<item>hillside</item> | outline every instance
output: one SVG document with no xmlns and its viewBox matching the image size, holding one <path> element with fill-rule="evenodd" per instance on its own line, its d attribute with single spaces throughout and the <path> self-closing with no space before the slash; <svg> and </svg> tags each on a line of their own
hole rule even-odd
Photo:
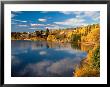
<svg viewBox="0 0 110 87">
<path fill-rule="evenodd" d="M 84 45 L 90 45 L 91 47 L 91 49 L 85 49 L 88 50 L 88 54 L 87 57 L 82 60 L 81 63 L 80 67 L 76 67 L 75 72 L 73 72 L 74 74 L 74 76 L 79 77 L 92 77 L 96 76 L 94 77 L 100 76 L 100 44 L 99 46 L 100 42 L 99 39 L 100 41 L 100 28 L 93 28 L 87 35 L 82 37 L 81 40 L 82 41 Z"/>
</svg>

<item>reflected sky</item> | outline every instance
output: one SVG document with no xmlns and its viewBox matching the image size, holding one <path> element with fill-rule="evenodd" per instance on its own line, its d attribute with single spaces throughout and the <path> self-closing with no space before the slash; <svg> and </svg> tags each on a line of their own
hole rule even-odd
<svg viewBox="0 0 110 87">
<path fill-rule="evenodd" d="M 75 65 L 80 63 L 81 59 L 87 56 L 87 53 L 78 49 L 74 48 L 70 43 L 62 43 L 64 44 L 59 43 L 55 43 L 43 41 L 12 41 L 11 46 L 12 51 L 11 54 L 12 54 L 11 61 L 12 59 L 11 68 L 11 76 L 16 77 L 69 77 L 73 76 L 74 67 Z"/>
</svg>

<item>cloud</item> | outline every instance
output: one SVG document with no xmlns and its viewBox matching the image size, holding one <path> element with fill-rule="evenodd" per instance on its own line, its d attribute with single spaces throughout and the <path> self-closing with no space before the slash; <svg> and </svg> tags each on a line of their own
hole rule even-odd
<svg viewBox="0 0 110 87">
<path fill-rule="evenodd" d="M 54 29 L 57 29 L 62 28 L 60 26 L 56 25 L 54 26 L 49 26 L 44 28 Z"/>
<path fill-rule="evenodd" d="M 74 64 L 80 63 L 78 62 L 82 59 L 79 58 L 75 59 L 66 58 L 64 59 L 63 59 L 54 63 L 50 64 L 52 65 L 47 68 L 47 72 L 49 72 L 53 74 L 56 74 L 61 76 L 65 74 L 67 74 L 71 72 L 71 75 L 74 69 Z"/>
<path fill-rule="evenodd" d="M 51 65 L 51 62 L 49 61 L 44 61 L 34 64 L 29 64 L 25 67 L 23 71 L 20 72 L 20 76 L 21 74 L 22 76 L 26 74 L 30 75 L 31 76 L 47 76 L 47 72 L 46 71 L 47 67 Z"/>
<path fill-rule="evenodd" d="M 14 20 L 14 21 L 21 22 L 28 22 L 26 21 L 18 20 Z"/>
<path fill-rule="evenodd" d="M 21 61 L 17 58 L 15 56 L 11 56 L 11 61 L 12 65 L 16 65 L 21 63 Z"/>
<path fill-rule="evenodd" d="M 99 12 L 93 11 L 88 11 L 84 12 L 85 17 L 86 16 L 95 17 L 99 17 L 100 16 Z"/>
<path fill-rule="evenodd" d="M 54 22 L 56 24 L 63 25 L 67 25 L 76 27 L 79 26 L 84 25 L 84 26 L 89 24 L 92 23 L 99 22 L 100 18 L 100 12 L 96 11 L 76 11 L 74 12 L 64 12 L 62 13 L 69 14 L 74 14 L 77 16 L 75 18 L 71 18 L 64 21 Z M 90 22 L 87 21 L 90 20 Z"/>
<path fill-rule="evenodd" d="M 46 26 L 43 24 L 29 24 L 33 27 L 40 26 Z"/>
<path fill-rule="evenodd" d="M 70 48 L 66 49 L 65 49 L 62 47 L 61 51 L 60 48 L 52 51 L 52 49 L 47 50 L 43 49 L 42 50 L 40 49 L 37 50 L 39 51 L 35 51 L 34 49 L 33 54 L 34 52 L 33 57 L 32 55 L 30 59 L 33 58 L 35 58 L 35 61 L 30 63 L 29 61 L 23 61 L 26 62 L 26 66 L 24 66 L 24 68 L 22 70 L 18 71 L 20 77 L 21 76 L 38 76 L 36 77 L 43 76 L 41 77 L 46 76 L 71 76 L 73 75 L 74 65 L 80 63 L 80 60 L 87 55 L 87 54 L 84 53 L 86 52 L 81 52 L 74 50 L 73 52 L 72 48 L 70 52 L 68 49 Z M 27 54 L 29 53 L 27 52 L 25 57 L 26 59 L 29 58 L 28 55 Z M 25 56 L 22 56 L 21 55 L 22 54 L 18 54 L 21 56 L 19 56 L 17 56 L 21 58 Z M 36 52 L 37 52 L 39 56 L 35 56 L 36 54 Z M 35 48 L 34 46 L 33 48 Z M 48 56 L 47 54 L 48 52 Z M 83 57 L 82 56 L 83 54 Z"/>
<path fill-rule="evenodd" d="M 49 28 L 53 28 L 51 29 L 55 28 L 59 28 L 59 26 L 54 24 L 29 24 L 33 27 L 42 27 L 40 26 L 47 28 L 48 27 Z"/>
<path fill-rule="evenodd" d="M 39 18 L 38 21 L 42 22 L 46 22 L 48 20 L 41 18 Z"/>
<path fill-rule="evenodd" d="M 67 11 L 63 11 L 59 13 L 70 14 L 74 14 L 77 16 L 75 18 L 71 18 L 63 21 L 58 21 L 53 23 L 60 25 L 64 25 L 68 26 L 66 25 L 70 26 L 74 26 L 75 27 L 84 25 L 84 26 L 89 24 L 88 21 L 89 18 L 91 22 L 89 23 L 99 22 L 100 17 L 100 13 L 97 11 L 77 11 L 73 12 Z"/>
<path fill-rule="evenodd" d="M 45 28 L 53 29 L 57 29 L 61 28 L 59 25 L 55 24 L 46 24 L 46 27 Z"/>
<path fill-rule="evenodd" d="M 57 25 L 51 24 L 46 24 L 46 26 L 55 26 Z"/>
<path fill-rule="evenodd" d="M 18 25 L 16 26 L 23 27 L 27 27 L 27 25 Z"/>
<path fill-rule="evenodd" d="M 69 18 L 71 19 L 68 19 L 62 22 L 54 22 L 55 24 L 64 25 L 75 26 L 79 26 L 87 24 L 85 23 L 85 19 L 73 18 Z"/>
<path fill-rule="evenodd" d="M 81 58 L 71 58 L 73 59 L 69 58 L 64 58 L 66 59 L 62 59 L 58 61 L 54 62 L 50 61 L 45 61 L 47 60 L 43 61 L 39 62 L 40 63 L 33 64 L 29 64 L 24 68 L 25 69 L 21 71 L 20 74 L 21 76 L 25 75 L 23 76 L 27 75 L 32 76 L 69 76 L 73 75 L 74 66 L 77 64 L 79 64 L 81 60 Z"/>
<path fill-rule="evenodd" d="M 97 21 L 101 20 L 100 19 L 100 12 L 96 11 L 98 12 L 92 11 L 89 11 L 85 12 L 84 16 L 86 17 L 87 16 L 92 18 L 92 20 Z"/>
<path fill-rule="evenodd" d="M 79 15 L 83 13 L 82 11 L 60 11 L 60 13 L 62 13 L 66 15 L 73 14 Z"/>
<path fill-rule="evenodd" d="M 11 21 L 15 23 L 16 22 L 20 22 L 24 23 L 28 22 L 24 20 L 20 20 L 12 19 Z"/>
<path fill-rule="evenodd" d="M 31 29 L 38 29 L 36 28 L 28 28 Z"/>
<path fill-rule="evenodd" d="M 84 14 L 82 13 L 86 11 L 74 11 L 73 13 L 77 15 L 79 15 Z"/>
<path fill-rule="evenodd" d="M 70 11 L 60 11 L 60 13 L 67 14 L 65 15 L 72 14 L 74 13 Z"/>
<path fill-rule="evenodd" d="M 48 53 L 45 51 L 40 51 L 39 54 L 42 55 L 46 55 Z"/>
<path fill-rule="evenodd" d="M 22 21 L 20 22 L 24 22 L 24 23 L 28 21 Z"/>
<path fill-rule="evenodd" d="M 84 19 L 84 18 L 87 18 L 88 17 L 95 21 L 95 20 L 99 20 L 100 17 L 100 12 L 99 11 L 85 11 L 80 13 L 81 13 L 76 15 L 76 18 L 83 18 Z M 82 13 L 82 14 L 81 14 Z"/>
<path fill-rule="evenodd" d="M 83 16 L 87 17 L 87 16 L 91 17 L 95 17 L 99 16 L 99 12 L 97 11 L 60 11 L 60 13 L 67 14 L 67 15 L 70 14 L 75 14 L 77 16 L 82 16 L 85 17 Z"/>
</svg>

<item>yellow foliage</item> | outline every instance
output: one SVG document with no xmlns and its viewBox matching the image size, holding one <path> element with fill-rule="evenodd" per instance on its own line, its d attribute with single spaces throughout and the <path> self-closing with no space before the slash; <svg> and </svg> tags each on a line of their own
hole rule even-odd
<svg viewBox="0 0 110 87">
<path fill-rule="evenodd" d="M 91 60 L 92 57 L 93 59 L 94 51 L 98 48 L 96 47 L 100 46 L 100 29 L 99 25 L 97 25 L 94 27 L 92 26 L 90 31 L 88 32 L 83 30 L 79 30 L 80 34 L 83 36 L 81 36 L 81 41 L 84 45 L 85 42 L 86 44 L 91 43 L 93 43 L 91 47 L 92 48 L 88 50 L 87 48 L 86 50 L 87 46 L 86 48 L 82 46 L 81 47 L 82 50 L 84 50 L 88 51 L 88 54 L 86 59 L 84 59 L 88 62 L 83 61 L 83 65 L 76 69 L 75 68 L 74 76 L 77 77 L 96 77 L 100 76 L 100 69 L 97 69 L 92 67 L 93 63 Z M 85 34 L 82 32 L 86 32 L 87 35 L 83 35 L 82 34 Z M 92 44 L 89 44 L 90 45 Z"/>
<path fill-rule="evenodd" d="M 82 37 L 83 42 L 84 41 L 87 42 L 99 42 L 100 36 L 100 29 L 99 28 L 96 28 L 92 29 L 90 33 L 88 33 L 88 35 L 84 37 L 86 38 Z"/>
<path fill-rule="evenodd" d="M 96 69 L 89 67 L 91 66 L 86 65 L 85 66 L 80 68 L 75 71 L 74 76 L 77 77 L 98 77 L 100 74 L 100 72 Z"/>
<path fill-rule="evenodd" d="M 48 35 L 47 40 L 50 41 L 56 41 L 56 37 L 53 35 Z"/>
<path fill-rule="evenodd" d="M 73 33 L 74 32 L 68 32 L 66 37 L 68 38 L 72 38 L 71 37 Z"/>
<path fill-rule="evenodd" d="M 94 45 L 93 49 L 89 50 L 88 52 L 87 59 L 86 57 L 85 61 L 81 62 L 83 63 L 83 65 L 76 69 L 74 75 L 76 77 L 96 77 L 100 75 L 100 71 L 97 69 L 92 67 L 93 61 L 92 63 L 91 59 L 94 54 L 95 49 L 96 50 L 99 45 L 99 43 L 98 43 Z"/>
</svg>

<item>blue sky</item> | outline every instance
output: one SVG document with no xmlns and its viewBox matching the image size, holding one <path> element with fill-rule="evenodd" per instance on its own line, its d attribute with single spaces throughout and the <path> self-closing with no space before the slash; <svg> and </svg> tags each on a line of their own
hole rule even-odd
<svg viewBox="0 0 110 87">
<path fill-rule="evenodd" d="M 14 32 L 32 32 L 40 29 L 45 30 L 46 28 L 53 29 L 63 29 L 76 27 L 84 25 L 84 26 L 90 24 L 96 23 L 100 23 L 100 12 L 98 11 L 12 11 L 11 14 L 11 31 Z"/>
</svg>

